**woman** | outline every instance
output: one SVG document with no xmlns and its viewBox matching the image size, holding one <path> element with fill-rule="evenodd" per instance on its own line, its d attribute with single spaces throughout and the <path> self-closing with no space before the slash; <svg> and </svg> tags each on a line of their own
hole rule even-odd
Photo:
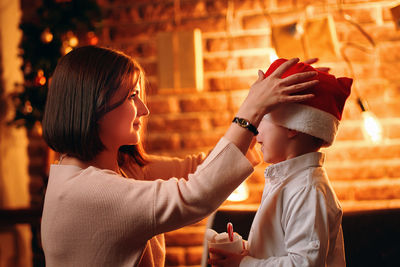
<svg viewBox="0 0 400 267">
<path fill-rule="evenodd" d="M 142 69 L 134 60 L 122 53 L 103 48 L 89 46 L 76 49 L 61 58 L 52 77 L 43 122 L 43 137 L 50 147 L 64 156 L 59 164 L 51 166 L 42 219 L 42 240 L 47 266 L 163 266 L 165 253 L 163 237 L 158 235 L 201 220 L 217 208 L 229 195 L 253 170 L 245 155 L 254 134 L 242 123 L 233 123 L 203 163 L 196 168 L 199 159 L 188 159 L 196 166 L 180 171 L 182 176 L 195 171 L 185 179 L 157 176 L 149 167 L 152 163 L 147 162 L 140 148 L 140 132 L 142 119 L 150 113 L 141 98 L 144 94 Z M 308 99 L 313 95 L 291 95 L 314 85 L 316 81 L 308 81 L 314 72 L 298 74 L 282 79 L 278 78 L 283 72 L 299 60 L 293 59 L 278 69 L 268 79 L 263 79 L 262 70 L 236 116 L 247 120 L 256 128 L 263 116 L 278 104 Z M 187 164 L 171 161 L 171 165 L 180 166 Z M 124 174 L 121 165 L 129 175 Z"/>
</svg>

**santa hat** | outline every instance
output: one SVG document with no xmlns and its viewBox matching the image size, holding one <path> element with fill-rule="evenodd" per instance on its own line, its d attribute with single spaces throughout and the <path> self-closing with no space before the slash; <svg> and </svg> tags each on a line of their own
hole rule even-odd
<svg viewBox="0 0 400 267">
<path fill-rule="evenodd" d="M 353 80 L 345 77 L 338 78 L 325 72 L 318 71 L 308 64 L 302 63 L 298 63 L 290 67 L 280 78 L 284 78 L 293 74 L 310 71 L 316 71 L 318 74 L 309 80 L 319 80 L 319 84 L 301 92 L 301 94 L 314 94 L 314 97 L 305 101 L 298 103 L 291 103 L 280 105 L 270 113 L 265 115 L 264 118 L 269 118 L 275 123 L 286 128 L 302 132 L 321 139 L 325 141 L 328 147 L 332 144 L 336 135 L 346 99 L 350 96 L 351 87 Z M 265 75 L 266 78 L 277 69 L 282 64 L 288 60 L 284 59 L 278 59 L 271 64 Z"/>
</svg>

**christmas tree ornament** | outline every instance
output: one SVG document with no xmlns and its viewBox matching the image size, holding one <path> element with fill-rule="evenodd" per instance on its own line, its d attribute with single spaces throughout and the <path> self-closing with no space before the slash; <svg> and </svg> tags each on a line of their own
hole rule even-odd
<svg viewBox="0 0 400 267">
<path fill-rule="evenodd" d="M 78 39 L 74 34 L 72 31 L 68 31 L 67 34 L 68 45 L 73 48 L 77 46 L 79 44 L 79 40 Z"/>
<path fill-rule="evenodd" d="M 24 113 L 27 114 L 32 113 L 33 109 L 30 101 L 29 100 L 25 102 L 24 107 Z"/>
<path fill-rule="evenodd" d="M 35 79 L 35 85 L 40 86 L 44 86 L 46 84 L 46 80 L 47 80 L 45 76 L 44 75 L 44 71 L 40 69 L 37 74 L 36 78 Z"/>
<path fill-rule="evenodd" d="M 93 31 L 89 32 L 88 32 L 87 36 L 89 41 L 88 41 L 90 45 L 97 45 L 99 40 L 98 38 Z"/>
<path fill-rule="evenodd" d="M 50 43 L 53 39 L 53 35 L 50 30 L 51 29 L 47 28 L 42 32 L 41 37 L 41 39 L 43 43 Z"/>
</svg>

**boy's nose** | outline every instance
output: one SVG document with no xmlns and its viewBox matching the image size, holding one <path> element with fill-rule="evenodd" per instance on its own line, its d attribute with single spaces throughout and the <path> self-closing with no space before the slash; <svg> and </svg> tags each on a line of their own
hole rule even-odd
<svg viewBox="0 0 400 267">
<path fill-rule="evenodd" d="M 259 138 L 260 134 L 259 133 L 256 137 L 257 144 L 258 143 L 262 144 L 261 143 L 261 140 L 259 140 L 260 136 Z"/>
</svg>

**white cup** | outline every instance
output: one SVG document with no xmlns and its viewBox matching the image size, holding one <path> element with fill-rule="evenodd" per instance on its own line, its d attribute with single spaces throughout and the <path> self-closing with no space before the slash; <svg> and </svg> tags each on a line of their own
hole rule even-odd
<svg viewBox="0 0 400 267">
<path fill-rule="evenodd" d="M 217 234 L 212 240 L 208 240 L 208 247 L 226 251 L 229 252 L 239 254 L 243 251 L 243 242 L 242 238 L 239 234 L 235 233 L 234 232 L 234 236 L 233 241 L 230 241 L 227 233 L 220 233 L 222 234 Z M 213 259 L 217 259 L 214 255 L 210 253 L 210 258 Z"/>
</svg>

